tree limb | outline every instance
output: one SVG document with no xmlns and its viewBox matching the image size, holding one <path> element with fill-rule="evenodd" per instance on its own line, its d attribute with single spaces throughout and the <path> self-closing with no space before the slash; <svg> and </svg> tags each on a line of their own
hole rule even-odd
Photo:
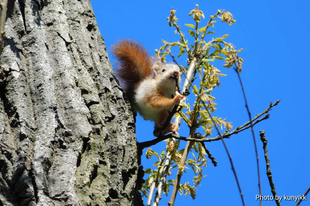
<svg viewBox="0 0 310 206">
<path fill-rule="evenodd" d="M 301 196 L 304 197 L 304 198 L 300 198 L 299 201 L 296 204 L 295 206 L 299 206 L 301 202 L 304 200 L 306 200 L 306 196 L 307 196 L 307 194 L 309 193 L 310 190 L 310 187 L 309 187 L 304 194 Z M 305 199 L 304 199 L 305 198 Z"/>
<path fill-rule="evenodd" d="M 266 164 L 266 172 L 269 182 L 274 199 L 276 202 L 277 206 L 281 206 L 280 201 L 277 197 L 275 186 L 272 177 L 272 173 L 270 167 L 270 160 L 268 154 L 267 143 L 267 139 L 265 135 L 265 131 L 263 130 L 261 130 L 260 133 L 260 137 L 263 144 L 264 153 Z"/>
<path fill-rule="evenodd" d="M 139 143 L 138 142 L 138 147 L 141 151 L 142 150 L 147 147 L 149 147 L 169 138 L 174 138 L 186 141 L 206 142 L 208 142 L 217 141 L 221 139 L 220 136 L 212 137 L 213 138 L 200 139 L 183 137 L 178 135 L 172 134 L 167 134 L 169 135 L 164 135 L 152 140 Z M 230 132 L 227 131 L 222 134 L 223 139 L 224 138 L 228 138 L 232 135 L 237 134 L 240 132 L 245 130 L 251 127 L 251 121 L 253 125 L 253 126 L 260 122 L 269 118 L 269 114 L 265 115 L 263 118 L 259 118 L 268 112 L 273 108 L 271 107 L 277 106 L 280 101 L 280 100 L 275 101 L 277 102 L 272 103 L 261 113 L 257 115 L 250 121 L 249 121 L 238 127 L 234 130 Z"/>
</svg>

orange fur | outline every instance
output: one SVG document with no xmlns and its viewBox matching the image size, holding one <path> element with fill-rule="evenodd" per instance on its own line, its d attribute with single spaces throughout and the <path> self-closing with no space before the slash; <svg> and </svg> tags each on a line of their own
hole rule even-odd
<svg viewBox="0 0 310 206">
<path fill-rule="evenodd" d="M 146 98 L 146 102 L 152 107 L 155 109 L 159 109 L 168 108 L 172 107 L 175 103 L 174 99 L 169 98 L 165 97 L 163 93 L 157 90 L 155 91 L 153 91 L 153 93 L 148 95 Z"/>
<path fill-rule="evenodd" d="M 117 75 L 122 81 L 124 85 L 124 89 L 126 94 L 130 98 L 134 96 L 134 91 L 138 84 L 144 79 L 152 76 L 152 65 L 151 58 L 146 50 L 143 46 L 136 42 L 132 40 L 128 40 L 120 40 L 117 44 L 112 47 L 112 52 L 115 56 L 119 62 L 119 64 L 117 67 Z"/>
</svg>

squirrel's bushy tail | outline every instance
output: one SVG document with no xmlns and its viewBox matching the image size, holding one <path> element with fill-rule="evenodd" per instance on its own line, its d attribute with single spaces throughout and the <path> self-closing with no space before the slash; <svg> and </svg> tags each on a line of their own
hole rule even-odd
<svg viewBox="0 0 310 206">
<path fill-rule="evenodd" d="M 112 52 L 118 60 L 118 64 L 116 69 L 117 71 L 117 75 L 120 79 L 123 84 L 124 90 L 128 97 L 133 97 L 136 86 L 144 79 L 148 77 L 152 76 L 152 65 L 151 58 L 145 48 L 137 42 L 130 40 L 124 39 L 126 40 L 121 40 L 116 44 L 112 48 Z"/>
</svg>

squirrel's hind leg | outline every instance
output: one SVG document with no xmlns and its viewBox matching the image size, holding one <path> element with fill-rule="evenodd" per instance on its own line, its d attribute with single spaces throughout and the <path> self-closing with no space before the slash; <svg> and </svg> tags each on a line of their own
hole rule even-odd
<svg viewBox="0 0 310 206">
<path fill-rule="evenodd" d="M 169 115 L 168 111 L 164 111 L 160 113 L 159 117 L 160 117 L 156 123 L 155 124 L 155 128 L 153 134 L 158 137 L 160 134 L 160 132 Z M 161 134 L 165 134 L 171 132 L 176 132 L 178 131 L 178 127 L 175 123 L 171 123 L 171 121 L 166 128 L 161 132 Z"/>
<path fill-rule="evenodd" d="M 178 127 L 175 123 L 171 123 L 171 121 L 168 126 L 161 132 L 161 134 L 165 134 L 170 132 L 174 133 L 172 132 L 176 132 L 178 131 Z M 156 124 L 155 127 L 153 134 L 157 137 L 160 136 L 160 132 L 162 128 L 157 126 Z"/>
</svg>

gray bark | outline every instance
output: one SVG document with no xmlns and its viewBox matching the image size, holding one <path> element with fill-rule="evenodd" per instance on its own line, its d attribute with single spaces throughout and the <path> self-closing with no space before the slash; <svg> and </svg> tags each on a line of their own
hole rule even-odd
<svg viewBox="0 0 310 206">
<path fill-rule="evenodd" d="M 113 73 L 107 54 L 103 39 L 98 29 L 89 0 L 9 0 L 5 27 L 4 46 L 1 57 L 0 82 L 0 205 L 138 205 L 142 205 L 140 195 L 137 191 L 139 187 L 139 167 L 135 133 L 134 119 L 128 103 L 123 98 L 123 94 Z"/>
</svg>

